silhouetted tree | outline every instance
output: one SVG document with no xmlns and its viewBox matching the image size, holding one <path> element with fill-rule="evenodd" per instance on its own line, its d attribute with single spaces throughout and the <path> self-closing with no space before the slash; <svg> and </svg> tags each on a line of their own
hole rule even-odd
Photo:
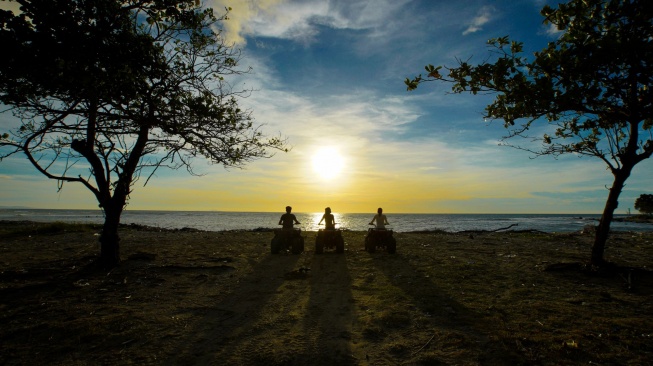
<svg viewBox="0 0 653 366">
<path fill-rule="evenodd" d="M 605 162 L 614 177 L 596 234 L 591 256 L 591 265 L 600 266 L 604 264 L 603 254 L 614 212 L 618 205 L 618 198 L 634 167 L 653 153 L 653 142 L 651 131 L 653 124 L 653 94 L 650 89 L 653 72 L 653 2 L 646 0 L 573 0 L 553 8 L 545 6 L 541 12 L 545 24 L 553 24 L 562 32 L 560 37 L 530 59 L 523 55 L 523 44 L 505 37 L 488 40 L 488 43 L 496 56 L 490 60 L 474 65 L 460 59 L 456 68 L 426 66 L 428 75 L 404 80 L 410 91 L 425 81 L 443 81 L 452 83 L 452 93 L 495 93 L 496 97 L 485 109 L 484 118 L 503 120 L 509 132 L 504 140 L 519 136 L 542 142 L 541 146 L 528 146 L 508 145 L 529 151 L 537 155 L 552 155 L 571 154 L 596 157 Z M 548 133 L 538 136 L 528 135 L 536 125 L 547 123 L 551 126 Z"/>
<path fill-rule="evenodd" d="M 649 215 L 653 214 L 653 194 L 642 194 L 636 200 L 634 204 L 634 208 L 641 212 L 641 213 Z"/>
<path fill-rule="evenodd" d="M 148 181 L 159 168 L 186 169 L 191 175 L 193 158 L 200 157 L 228 167 L 239 167 L 253 159 L 270 157 L 268 150 L 284 150 L 285 142 L 279 138 L 266 138 L 253 122 L 249 111 L 240 109 L 236 99 L 249 91 L 232 89 L 226 77 L 248 72 L 239 68 L 240 51 L 222 41 L 218 25 L 225 17 L 215 17 L 211 9 L 200 9 L 196 0 L 16 0 L 21 6 L 21 14 L 0 10 L 0 40 L 4 53 L 0 61 L 0 101 L 23 122 L 19 128 L 2 134 L 0 159 L 22 152 L 40 173 L 59 182 L 61 188 L 65 182 L 80 182 L 94 194 L 105 216 L 101 242 L 100 260 L 107 266 L 114 266 L 120 259 L 118 226 L 134 184 L 144 173 Z"/>
</svg>

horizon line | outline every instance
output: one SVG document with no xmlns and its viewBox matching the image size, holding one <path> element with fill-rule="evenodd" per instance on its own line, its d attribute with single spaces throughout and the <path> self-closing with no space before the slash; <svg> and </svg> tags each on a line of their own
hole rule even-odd
<svg viewBox="0 0 653 366">
<path fill-rule="evenodd" d="M 602 215 L 602 212 L 418 212 L 396 211 L 384 211 L 384 213 L 400 214 L 427 215 Z M 178 210 L 172 209 L 129 209 L 125 208 L 122 213 L 130 211 L 175 212 L 213 212 L 236 213 L 283 213 L 283 210 L 275 211 L 246 211 L 224 210 L 194 210 L 182 209 Z M 98 208 L 40 208 L 21 206 L 0 206 L 0 210 L 43 210 L 62 211 L 66 210 L 73 211 L 103 211 Z M 335 214 L 375 214 L 377 211 L 370 211 L 368 212 L 332 212 Z M 293 213 L 300 214 L 309 214 L 322 213 L 322 211 L 293 211 Z M 636 215 L 641 213 L 636 212 L 634 213 L 622 213 L 624 214 L 615 213 L 615 215 Z"/>
</svg>

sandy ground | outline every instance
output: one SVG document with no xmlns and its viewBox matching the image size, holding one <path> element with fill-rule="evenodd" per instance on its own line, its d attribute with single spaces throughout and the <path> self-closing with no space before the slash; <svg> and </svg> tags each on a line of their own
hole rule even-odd
<svg viewBox="0 0 653 366">
<path fill-rule="evenodd" d="M 98 251 L 96 227 L 0 222 L 0 364 L 11 365 L 311 365 L 645 365 L 653 363 L 653 233 L 614 233 L 606 251 L 606 258 L 620 267 L 608 273 L 587 273 L 578 264 L 589 258 L 592 235 L 508 232 L 500 233 L 396 233 L 397 253 L 393 255 L 380 251 L 371 255 L 363 250 L 364 232 L 344 232 L 346 253 L 313 254 L 314 232 L 304 233 L 306 249 L 302 254 L 270 254 L 271 232 L 210 232 L 164 231 L 125 227 L 122 231 L 122 264 L 108 272 L 93 265 Z"/>
</svg>

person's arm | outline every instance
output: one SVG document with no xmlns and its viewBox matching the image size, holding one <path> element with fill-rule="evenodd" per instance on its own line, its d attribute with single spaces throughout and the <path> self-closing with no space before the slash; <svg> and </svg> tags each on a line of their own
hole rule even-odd
<svg viewBox="0 0 653 366">
<path fill-rule="evenodd" d="M 386 225 L 390 225 L 388 221 L 386 216 L 384 214 L 384 220 Z"/>
<path fill-rule="evenodd" d="M 298 224 L 302 224 L 297 220 L 295 215 L 292 216 L 294 217 L 292 217 L 295 223 Z"/>
<path fill-rule="evenodd" d="M 376 215 L 375 215 L 372 220 L 369 224 L 369 225 L 373 225 L 374 223 L 375 218 L 376 220 Z"/>
<path fill-rule="evenodd" d="M 280 219 L 278 224 L 281 225 L 283 221 L 283 214 Z"/>
<path fill-rule="evenodd" d="M 321 219 L 318 223 L 319 226 L 325 218 L 325 215 L 323 215 Z"/>
</svg>

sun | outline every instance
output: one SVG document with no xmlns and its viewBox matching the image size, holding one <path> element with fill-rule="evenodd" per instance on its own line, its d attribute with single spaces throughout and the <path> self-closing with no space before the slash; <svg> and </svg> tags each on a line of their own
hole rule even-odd
<svg viewBox="0 0 653 366">
<path fill-rule="evenodd" d="M 313 161 L 313 170 L 323 179 L 333 179 L 339 177 L 344 167 L 344 159 L 337 149 L 333 147 L 325 147 L 317 151 L 313 156 L 312 163 Z"/>
</svg>

